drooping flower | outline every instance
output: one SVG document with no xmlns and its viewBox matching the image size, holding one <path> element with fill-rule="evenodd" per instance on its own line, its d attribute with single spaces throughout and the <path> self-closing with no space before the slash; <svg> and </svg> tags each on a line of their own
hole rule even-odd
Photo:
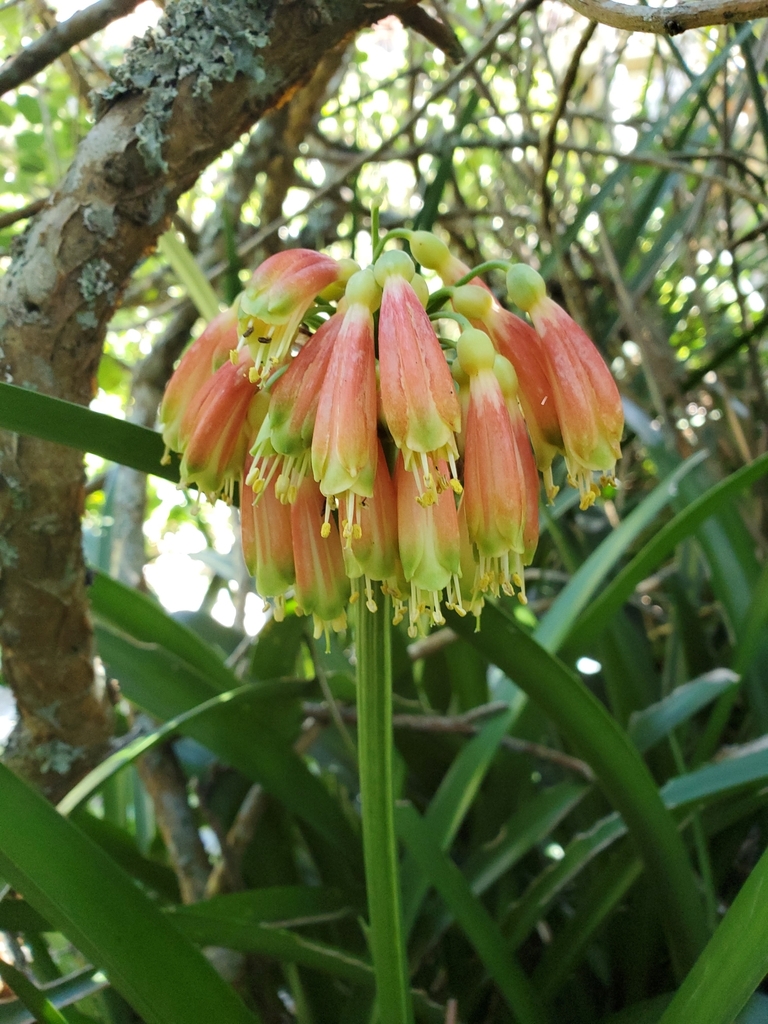
<svg viewBox="0 0 768 1024">
<path fill-rule="evenodd" d="M 180 428 L 181 435 L 187 439 L 183 449 L 180 471 L 181 482 L 185 485 L 195 484 L 202 492 L 213 499 L 221 493 L 231 498 L 235 482 L 239 481 L 245 456 L 266 412 L 267 402 L 248 377 L 251 361 L 245 351 L 236 362 L 227 361 L 204 383 L 188 407 Z"/>
<path fill-rule="evenodd" d="M 376 279 L 383 288 L 379 325 L 379 359 L 382 406 L 387 425 L 397 447 L 401 450 L 406 470 L 416 473 L 418 500 L 423 503 L 435 501 L 442 482 L 437 480 L 429 467 L 429 462 L 445 461 L 450 468 L 449 478 L 455 490 L 460 491 L 455 460 L 458 454 L 455 435 L 461 428 L 461 413 L 450 370 L 428 316 L 410 283 L 413 272 L 413 263 L 403 252 L 391 251 L 380 257 L 375 266 Z"/>
<path fill-rule="evenodd" d="M 264 380 L 275 366 L 288 356 L 298 328 L 314 298 L 323 290 L 338 280 L 349 269 L 330 257 L 312 250 L 300 249 L 289 249 L 269 257 L 254 273 L 239 301 L 238 320 L 238 334 L 241 342 L 250 349 L 254 363 L 251 376 L 256 383 Z"/>
<path fill-rule="evenodd" d="M 373 322 L 373 310 L 378 306 L 379 290 L 371 270 L 357 272 L 349 281 L 345 295 L 347 306 L 320 392 L 312 443 L 312 471 L 323 495 L 327 498 L 326 519 L 327 524 L 332 502 L 338 506 L 343 538 L 346 544 L 361 533 L 360 518 L 361 499 L 372 497 L 378 457 L 376 380 Z"/>
<path fill-rule="evenodd" d="M 324 499 L 316 482 L 308 474 L 301 483 L 290 509 L 292 540 L 296 576 L 295 595 L 297 606 L 302 613 L 313 617 L 315 638 L 325 635 L 328 639 L 330 629 L 339 632 L 346 628 L 346 607 L 351 594 L 350 582 L 345 572 L 340 536 L 333 516 L 328 521 L 329 530 L 322 536 Z"/>
<path fill-rule="evenodd" d="M 519 384 L 519 398 L 530 434 L 538 468 L 543 475 L 547 496 L 551 502 L 558 491 L 552 477 L 552 463 L 556 455 L 563 450 L 562 435 L 551 383 L 546 368 L 546 361 L 538 336 L 532 327 L 510 312 L 502 308 L 489 290 L 478 285 L 468 284 L 454 289 L 452 296 L 453 309 L 470 319 L 490 336 L 498 352 L 513 364 Z"/>
<path fill-rule="evenodd" d="M 497 594 L 500 588 L 511 595 L 517 587 L 521 601 L 525 601 L 523 564 L 526 553 L 526 526 L 531 504 L 527 490 L 533 488 L 534 515 L 538 488 L 538 479 L 528 438 L 514 430 L 503 391 L 493 367 L 498 359 L 501 374 L 514 375 L 511 363 L 496 354 L 489 336 L 476 329 L 467 329 L 459 338 L 457 350 L 461 367 L 470 376 L 470 399 L 467 419 L 464 464 L 464 507 L 469 537 L 478 552 L 479 569 L 477 589 Z"/>
<path fill-rule="evenodd" d="M 424 624 L 445 624 L 440 605 L 445 592 L 446 607 L 463 612 L 460 590 L 460 542 L 454 492 L 449 488 L 443 489 L 432 503 L 424 504 L 419 501 L 418 483 L 413 473 L 406 470 L 402 453 L 397 458 L 395 484 L 397 496 L 398 540 L 401 561 L 405 579 L 410 589 L 409 608 L 409 635 L 414 636 L 423 629 Z M 429 458 L 428 472 L 435 478 L 448 475 L 445 463 L 435 466 Z"/>
<path fill-rule="evenodd" d="M 257 593 L 271 604 L 275 619 L 282 622 L 285 612 L 285 593 L 295 583 L 295 574 L 291 527 L 290 507 L 281 503 L 272 486 L 265 487 L 258 500 L 245 480 L 250 469 L 251 458 L 246 456 L 241 483 L 240 508 L 242 548 L 245 562 L 249 572 L 254 578 Z"/>
<path fill-rule="evenodd" d="M 320 393 L 334 349 L 334 344 L 343 321 L 343 316 L 339 311 L 318 328 L 281 375 L 269 389 L 270 398 L 268 415 L 252 448 L 253 461 L 248 480 L 257 495 L 271 475 L 281 482 L 277 492 L 282 501 L 290 501 L 310 467 L 310 452 Z M 272 456 L 278 456 L 276 463 Z"/>
<path fill-rule="evenodd" d="M 203 386 L 229 357 L 229 353 L 237 344 L 237 315 L 234 307 L 217 315 L 206 327 L 199 337 L 187 348 L 166 387 L 159 411 L 159 419 L 163 427 L 163 439 L 167 449 L 179 452 L 185 448 L 190 436 L 182 432 L 182 422 L 186 419 L 188 426 L 191 420 L 187 415 L 190 405 L 196 400 Z"/>
<path fill-rule="evenodd" d="M 547 296 L 544 281 L 532 268 L 519 264 L 512 267 L 507 276 L 507 284 L 511 299 L 530 315 L 541 342 L 562 433 L 569 483 L 580 490 L 581 508 L 588 508 L 601 490 L 592 477 L 594 472 L 601 472 L 607 479 L 612 479 L 616 461 L 621 456 L 620 441 L 624 422 L 620 395 L 608 368 L 594 345 L 584 332 L 560 306 Z"/>
<path fill-rule="evenodd" d="M 381 443 L 377 440 L 378 449 L 375 478 L 372 497 L 361 500 L 359 512 L 359 536 L 353 536 L 343 551 L 347 574 L 350 579 L 365 578 L 366 603 L 370 611 L 377 610 L 372 584 L 375 580 L 384 584 L 383 590 L 396 600 L 403 597 L 398 582 L 397 508 L 394 484 L 391 478 Z"/>
</svg>

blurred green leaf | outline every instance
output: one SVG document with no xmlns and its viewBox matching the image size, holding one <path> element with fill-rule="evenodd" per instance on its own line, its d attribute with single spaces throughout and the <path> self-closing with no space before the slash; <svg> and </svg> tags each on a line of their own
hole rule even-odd
<svg viewBox="0 0 768 1024">
<path fill-rule="evenodd" d="M 87 409 L 82 406 L 7 383 L 0 382 L 0 428 L 32 436 L 92 453 L 107 459 L 178 483 L 178 459 L 168 465 L 163 465 L 164 446 L 160 434 L 142 427 Z"/>
<path fill-rule="evenodd" d="M 108 983 L 105 975 L 99 970 L 89 967 L 74 973 L 43 987 L 41 991 L 56 1008 L 60 1009 L 87 997 L 103 989 Z M 2 1002 L 0 1006 L 0 1024 L 34 1024 L 34 1016 L 18 1002 Z"/>
<path fill-rule="evenodd" d="M 220 304 L 215 292 L 187 246 L 178 236 L 173 229 L 162 234 L 158 241 L 158 249 L 164 255 L 179 280 L 184 286 L 190 298 L 202 316 L 210 322 L 220 311 Z"/>
<path fill-rule="evenodd" d="M 768 885 L 768 851 L 765 851 L 748 877 L 707 946 L 660 1019 L 659 1024 L 724 1024 L 733 1020 L 744 1007 L 768 971 L 768 914 L 766 910 L 765 892 Z"/>
<path fill-rule="evenodd" d="M 111 982 L 150 1024 L 209 1024 L 214 1019 L 220 1024 L 253 1024 L 257 1020 L 206 960 L 161 914 L 104 852 L 5 767 L 0 764 L 0 816 L 15 826 L 0 833 L 0 873 L 56 928 L 64 933 L 94 964 L 106 972 Z"/>
<path fill-rule="evenodd" d="M 470 941 L 514 1016 L 523 1024 L 542 1024 L 547 1020 L 547 1016 L 534 990 L 513 955 L 507 947 L 497 925 L 473 893 L 460 870 L 440 848 L 432 834 L 428 823 L 420 817 L 412 804 L 399 804 L 396 808 L 396 824 L 398 835 L 418 864 L 424 874 L 436 888 Z"/>
<path fill-rule="evenodd" d="M 691 717 L 714 700 L 738 685 L 739 676 L 727 669 L 715 669 L 701 677 L 678 687 L 661 701 L 631 716 L 628 727 L 629 735 L 640 751 L 645 752 L 680 724 Z"/>
</svg>

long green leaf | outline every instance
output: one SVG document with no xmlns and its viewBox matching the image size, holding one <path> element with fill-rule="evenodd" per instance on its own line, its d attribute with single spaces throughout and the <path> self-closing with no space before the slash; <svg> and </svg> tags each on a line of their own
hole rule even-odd
<svg viewBox="0 0 768 1024">
<path fill-rule="evenodd" d="M 12 988 L 17 997 L 33 1015 L 38 1024 L 68 1024 L 67 1020 L 48 999 L 46 995 L 20 970 L 0 959 L 0 977 L 8 986 Z"/>
<path fill-rule="evenodd" d="M 439 847 L 431 835 L 429 827 L 411 804 L 397 806 L 396 815 L 398 835 L 453 913 L 515 1017 L 522 1024 L 542 1024 L 547 1019 L 545 1012 L 518 963 L 506 946 L 498 926 L 472 892 L 460 870 Z"/>
<path fill-rule="evenodd" d="M 282 896 L 253 895 L 249 893 L 220 897 L 200 903 L 169 909 L 168 914 L 178 929 L 194 942 L 204 946 L 213 945 L 259 954 L 285 962 L 301 965 L 366 988 L 373 988 L 376 983 L 373 968 L 369 962 L 350 952 L 282 927 L 279 921 L 258 916 L 265 911 L 265 900 L 277 899 L 292 915 L 308 899 L 319 899 L 307 895 L 307 889 L 301 897 L 289 895 L 287 888 Z M 445 1011 L 424 997 L 423 993 L 411 991 L 417 1017 L 438 1024 L 443 1024 Z M 331 907 L 333 896 L 320 897 L 328 901 L 326 905 Z M 276 901 L 269 911 L 270 915 L 278 908 Z"/>
<path fill-rule="evenodd" d="M 158 249 L 166 258 L 179 280 L 185 287 L 192 301 L 202 316 L 211 321 L 220 311 L 219 300 L 209 281 L 198 265 L 193 255 L 187 246 L 177 235 L 175 231 L 169 230 L 158 238 Z"/>
<path fill-rule="evenodd" d="M 497 751 L 515 716 L 515 710 L 509 708 L 485 724 L 478 735 L 462 748 L 443 779 L 428 808 L 426 818 L 433 839 L 444 852 L 449 849 Z M 404 924 L 405 934 L 410 932 L 430 884 L 413 856 L 408 856 L 403 863 L 401 878 Z"/>
<path fill-rule="evenodd" d="M 64 933 L 94 964 L 106 972 L 112 984 L 149 1024 L 253 1024 L 257 1020 L 208 962 L 162 915 L 157 908 L 111 860 L 103 851 L 51 807 L 45 799 L 0 764 L 0 820 L 14 823 L 0 832 L 0 873 L 58 930 Z"/>
<path fill-rule="evenodd" d="M 626 834 L 626 825 L 618 814 L 613 813 L 595 823 L 591 829 L 576 836 L 566 847 L 563 858 L 550 866 L 533 881 L 524 895 L 511 910 L 508 938 L 514 948 L 523 942 L 552 902 L 594 858 Z M 680 814 L 764 783 L 768 776 L 768 751 L 757 749 L 669 780 L 661 790 L 660 795 L 666 807 Z"/>
<path fill-rule="evenodd" d="M 185 722 L 181 730 L 201 742 L 224 762 L 237 768 L 283 802 L 286 807 L 314 828 L 345 855 L 354 859 L 358 850 L 358 841 L 339 806 L 322 783 L 284 741 L 264 724 L 268 698 L 277 691 L 264 688 L 260 713 L 257 706 L 249 708 L 241 698 L 238 707 L 225 703 Z M 216 691 L 206 678 L 172 654 L 157 645 L 143 643 L 97 622 L 96 633 L 100 653 L 128 698 L 162 721 L 166 721 L 195 708 L 216 695 Z"/>
<path fill-rule="evenodd" d="M 715 669 L 697 679 L 676 688 L 661 701 L 633 714 L 630 719 L 628 727 L 629 736 L 641 752 L 645 752 L 675 728 L 711 702 L 724 694 L 731 691 L 738 685 L 739 675 L 727 669 Z"/>
<path fill-rule="evenodd" d="M 226 703 L 251 695 L 258 687 L 253 684 L 246 684 L 237 689 L 216 696 L 184 713 L 171 719 L 162 726 L 153 730 L 147 735 L 138 737 L 108 757 L 93 769 L 68 792 L 57 805 L 57 811 L 66 816 L 84 803 L 109 779 L 140 756 L 180 730 L 188 722 L 217 708 Z"/>
<path fill-rule="evenodd" d="M 661 1018 L 660 1024 L 729 1024 L 745 1006 L 748 1000 L 768 971 L 768 913 L 766 909 L 766 893 L 768 889 L 768 849 L 763 854 L 744 884 L 714 935 Z"/>
<path fill-rule="evenodd" d="M 689 536 L 736 494 L 768 472 L 768 454 L 765 454 L 709 489 L 680 512 L 653 537 L 621 572 L 597 595 L 572 629 L 567 641 L 569 645 L 574 641 L 581 645 L 597 636 L 616 610 L 631 595 L 637 584 L 654 570 L 681 540 Z"/>
<path fill-rule="evenodd" d="M 600 786 L 609 800 L 623 815 L 658 893 L 659 909 L 677 972 L 683 975 L 695 960 L 705 940 L 706 928 L 702 906 L 684 846 L 673 821 L 664 807 L 648 770 L 626 734 L 577 677 L 532 638 L 528 636 L 497 606 L 489 604 L 483 612 L 483 629 L 475 634 L 472 624 L 452 614 L 451 623 L 454 629 L 473 643 L 527 693 L 558 726 L 593 770 Z"/>
<path fill-rule="evenodd" d="M 204 675 L 216 690 L 231 691 L 240 686 L 240 680 L 224 662 L 220 655 L 195 632 L 168 615 L 160 605 L 147 596 L 96 570 L 90 592 L 91 603 L 94 613 L 105 622 L 143 643 L 157 644 L 171 652 Z"/>
<path fill-rule="evenodd" d="M 178 459 L 167 465 L 163 465 L 164 445 L 159 433 L 88 409 L 82 406 L 7 383 L 0 383 L 0 429 L 33 436 L 97 455 L 107 460 L 125 465 L 175 482 L 179 480 Z"/>
<path fill-rule="evenodd" d="M 535 638 L 547 651 L 556 652 L 560 647 L 582 612 L 618 561 L 638 536 L 652 524 L 660 512 L 671 500 L 677 492 L 680 480 L 693 469 L 707 456 L 707 452 L 699 452 L 689 458 L 658 485 L 596 549 L 582 565 L 559 595 L 535 631 Z"/>
<path fill-rule="evenodd" d="M 61 1009 L 104 989 L 109 984 L 106 977 L 100 970 L 89 967 L 44 986 L 40 990 L 55 1008 Z M 0 1024 L 34 1024 L 34 1016 L 17 1001 L 0 1004 Z"/>
</svg>

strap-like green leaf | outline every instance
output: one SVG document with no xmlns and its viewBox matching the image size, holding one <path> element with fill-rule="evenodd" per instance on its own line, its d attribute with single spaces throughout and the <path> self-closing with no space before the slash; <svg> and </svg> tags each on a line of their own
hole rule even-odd
<svg viewBox="0 0 768 1024">
<path fill-rule="evenodd" d="M 33 436 L 97 455 L 109 461 L 119 463 L 178 483 L 178 459 L 167 465 L 163 465 L 164 446 L 160 434 L 146 428 L 106 415 L 92 411 L 82 406 L 7 383 L 0 383 L 0 429 Z"/>
<path fill-rule="evenodd" d="M 112 984 L 149 1024 L 255 1024 L 257 1019 L 207 961 L 102 850 L 59 814 L 45 799 L 0 764 L 0 820 L 13 823 L 13 827 L 0 829 L 0 873 L 58 930 L 65 934 L 94 964 L 106 972 Z"/>
</svg>

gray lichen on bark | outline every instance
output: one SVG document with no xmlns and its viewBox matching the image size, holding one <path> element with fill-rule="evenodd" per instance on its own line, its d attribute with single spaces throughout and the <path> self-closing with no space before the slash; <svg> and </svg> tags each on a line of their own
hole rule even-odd
<svg viewBox="0 0 768 1024">
<path fill-rule="evenodd" d="M 256 4 L 249 0 L 213 0 L 202 6 L 195 0 L 178 0 L 169 7 L 157 27 L 151 30 L 131 48 L 124 63 L 114 70 L 114 82 L 97 96 L 96 112 L 103 111 L 110 101 L 128 94 L 142 92 L 146 97 L 144 116 L 137 126 L 138 148 L 149 170 L 167 172 L 168 165 L 162 154 L 162 147 L 167 138 L 166 130 L 181 81 L 189 76 L 193 78 L 192 96 L 211 100 L 213 82 L 232 82 L 239 72 L 259 83 L 265 78 L 264 62 L 258 51 L 268 44 L 275 2 Z"/>
</svg>

